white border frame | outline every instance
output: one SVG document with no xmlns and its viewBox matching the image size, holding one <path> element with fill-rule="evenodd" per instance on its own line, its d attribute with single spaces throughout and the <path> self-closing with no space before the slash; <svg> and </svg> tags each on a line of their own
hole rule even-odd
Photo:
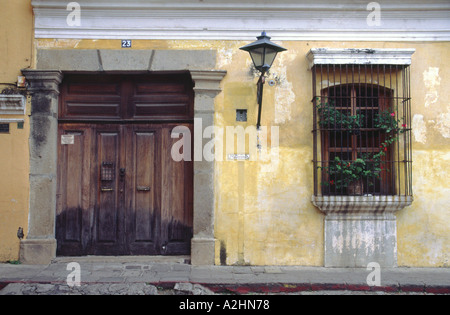
<svg viewBox="0 0 450 315">
<path fill-rule="evenodd" d="M 403 65 L 407 66 L 412 64 L 412 56 L 416 50 L 412 48 L 413 49 L 347 49 L 325 48 L 313 48 L 308 52 L 307 57 L 309 64 L 309 70 L 315 65 L 341 65 L 345 64 L 354 65 Z"/>
<path fill-rule="evenodd" d="M 338 6 L 334 0 L 317 0 L 312 3 L 305 0 L 280 0 L 269 4 L 254 0 L 232 0 L 222 3 L 214 1 L 202 2 L 187 0 L 146 1 L 142 0 L 121 1 L 117 0 L 77 0 L 81 7 L 81 26 L 69 26 L 66 19 L 71 12 L 66 10 L 68 2 L 51 0 L 32 0 L 35 17 L 35 38 L 91 39 L 173 39 L 226 40 L 252 40 L 264 29 L 276 40 L 369 41 L 450 41 L 450 2 L 442 0 L 419 1 L 379 0 L 381 11 L 380 26 L 371 26 L 366 22 L 371 11 L 366 9 L 370 1 L 341 0 Z"/>
</svg>

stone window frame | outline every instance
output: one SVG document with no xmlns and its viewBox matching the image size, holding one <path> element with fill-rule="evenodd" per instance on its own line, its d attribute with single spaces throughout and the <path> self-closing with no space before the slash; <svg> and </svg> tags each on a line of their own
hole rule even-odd
<svg viewBox="0 0 450 315">
<path fill-rule="evenodd" d="M 324 48 L 313 48 L 308 52 L 307 57 L 310 71 L 316 65 L 403 65 L 408 66 L 412 64 L 412 59 L 415 49 L 346 49 Z M 404 196 L 312 196 L 312 200 L 313 204 L 327 214 L 331 212 L 335 213 L 353 211 L 359 211 L 363 208 L 365 212 L 380 212 L 390 211 L 395 212 L 400 210 L 407 206 L 411 205 L 414 199 L 413 196 Z M 361 207 L 357 206 L 360 203 Z"/>
<path fill-rule="evenodd" d="M 59 88 L 65 73 L 82 72 L 86 74 L 104 72 L 127 74 L 146 73 L 153 71 L 189 71 L 194 82 L 194 121 L 202 121 L 203 128 L 214 125 L 215 98 L 221 91 L 221 83 L 228 72 L 216 69 L 216 51 L 210 50 L 135 50 L 131 51 L 115 50 L 37 50 L 37 68 L 21 70 L 28 83 L 28 91 L 31 97 L 30 136 L 29 140 L 30 154 L 30 181 L 29 226 L 26 237 L 20 244 L 20 261 L 26 264 L 49 264 L 56 256 L 56 239 L 55 234 L 57 178 L 57 149 Z M 192 265 L 214 265 L 217 243 L 214 232 L 215 202 L 214 183 L 215 163 L 203 160 L 194 162 L 194 236 L 192 240 L 191 261 Z M 205 145 L 208 139 L 202 139 Z"/>
</svg>

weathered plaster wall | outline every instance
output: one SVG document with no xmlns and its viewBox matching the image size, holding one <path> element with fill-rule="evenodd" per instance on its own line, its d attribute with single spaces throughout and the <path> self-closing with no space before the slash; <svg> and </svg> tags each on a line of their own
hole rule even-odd
<svg viewBox="0 0 450 315">
<path fill-rule="evenodd" d="M 10 123 L 10 134 L 0 134 L 0 262 L 11 260 L 17 260 L 19 256 L 19 240 L 16 235 L 19 227 L 23 227 L 26 234 L 28 224 L 29 168 L 29 152 L 28 148 L 29 122 L 27 115 L 0 115 L 0 119 L 24 119 L 24 129 L 17 129 L 17 123 Z M 33 20 L 31 4 L 31 0 L 0 0 L 0 37 L 2 41 L 0 48 L 0 91 L 6 88 L 15 88 L 4 83 L 13 84 L 17 82 L 17 76 L 22 75 L 20 70 L 32 66 Z"/>
<path fill-rule="evenodd" d="M 450 246 L 450 182 L 450 92 L 448 88 L 450 84 L 450 64 L 449 43 L 436 43 L 431 45 L 422 44 L 416 45 L 417 49 L 414 59 L 411 83 L 412 87 L 413 107 L 412 111 L 413 121 L 413 138 L 414 142 L 413 153 L 413 185 L 415 201 L 412 207 L 398 213 L 398 262 L 400 266 L 449 266 Z"/>
<path fill-rule="evenodd" d="M 449 83 L 449 43 L 441 43 L 290 42 L 279 43 L 289 50 L 278 56 L 268 78 L 276 82 L 275 86 L 265 85 L 262 126 L 279 126 L 279 148 L 267 154 L 273 159 L 264 161 L 227 161 L 226 154 L 239 152 L 224 152 L 223 162 L 216 162 L 215 186 L 216 216 L 215 233 L 218 240 L 216 251 L 216 264 L 289 265 L 323 266 L 324 230 L 323 216 L 310 202 L 313 193 L 312 174 L 312 97 L 311 76 L 305 56 L 311 48 L 416 48 L 411 69 L 414 126 L 415 130 L 413 147 L 414 169 L 414 194 L 415 200 L 414 205 L 398 213 L 398 262 L 400 266 L 431 266 L 435 267 L 447 265 L 450 242 L 449 197 L 450 122 Z M 229 72 L 222 83 L 222 93 L 217 96 L 215 122 L 218 127 L 239 126 L 252 128 L 256 123 L 257 110 L 256 99 L 256 76 L 251 70 L 251 61 L 248 54 L 238 49 L 246 43 L 237 41 L 153 41 L 135 40 L 132 49 L 217 50 L 217 67 Z M 120 49 L 120 40 L 36 40 L 36 49 Z M 236 123 L 236 109 L 249 109 L 248 123 Z M 267 138 L 269 148 L 272 142 L 270 133 Z"/>
</svg>

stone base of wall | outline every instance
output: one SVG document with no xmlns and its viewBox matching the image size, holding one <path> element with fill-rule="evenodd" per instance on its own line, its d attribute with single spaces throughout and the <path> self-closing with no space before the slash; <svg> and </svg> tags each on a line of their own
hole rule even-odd
<svg viewBox="0 0 450 315">
<path fill-rule="evenodd" d="M 215 263 L 215 252 L 217 240 L 215 239 L 204 239 L 195 238 L 192 239 L 191 256 L 191 264 L 195 266 L 214 265 Z"/>
<path fill-rule="evenodd" d="M 22 240 L 20 246 L 20 259 L 21 263 L 31 265 L 46 265 L 51 264 L 52 260 L 56 258 L 56 252 L 57 244 L 56 239 L 29 239 L 27 240 Z"/>
<path fill-rule="evenodd" d="M 335 267 L 366 268 L 370 262 L 378 263 L 381 267 L 392 268 L 397 266 L 397 235 L 396 222 L 395 218 L 390 218 L 382 216 L 377 216 L 354 218 L 349 218 L 325 217 L 325 248 L 324 263 L 325 267 Z"/>
<path fill-rule="evenodd" d="M 400 210 L 412 204 L 413 200 L 412 196 L 312 196 L 312 203 L 326 214 L 324 237 L 325 241 L 324 250 L 324 267 L 355 268 L 366 268 L 371 263 L 377 263 L 381 267 L 390 268 L 397 267 L 397 225 L 395 213 Z"/>
</svg>

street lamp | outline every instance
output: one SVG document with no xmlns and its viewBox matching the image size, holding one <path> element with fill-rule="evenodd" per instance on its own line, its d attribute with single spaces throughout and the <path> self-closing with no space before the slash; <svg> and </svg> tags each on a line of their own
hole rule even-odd
<svg viewBox="0 0 450 315">
<path fill-rule="evenodd" d="M 254 64 L 256 69 L 261 72 L 260 78 L 257 84 L 258 88 L 257 96 L 259 108 L 258 115 L 257 129 L 259 130 L 261 125 L 262 97 L 263 99 L 263 86 L 265 82 L 265 74 L 271 67 L 278 53 L 281 52 L 288 50 L 270 41 L 271 37 L 267 36 L 265 31 L 257 38 L 258 40 L 239 49 L 249 52 Z"/>
</svg>

